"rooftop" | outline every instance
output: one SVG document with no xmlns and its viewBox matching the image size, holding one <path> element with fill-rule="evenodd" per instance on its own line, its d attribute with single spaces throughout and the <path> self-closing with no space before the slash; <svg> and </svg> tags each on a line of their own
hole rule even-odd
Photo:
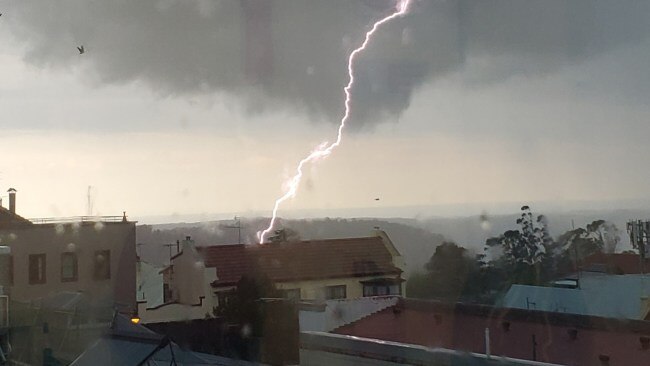
<svg viewBox="0 0 650 366">
<path fill-rule="evenodd" d="M 582 268 L 586 271 L 600 272 L 618 274 L 639 274 L 644 272 L 650 270 L 650 259 L 646 258 L 645 261 L 645 271 L 642 266 L 642 262 L 638 254 L 630 253 L 614 253 L 610 254 L 600 253 L 596 253 L 585 258 Z"/>
<path fill-rule="evenodd" d="M 650 276 L 644 275 L 612 275 L 583 273 L 579 281 L 580 288 L 565 288 L 519 285 L 512 285 L 503 301 L 503 307 L 596 316 L 615 318 L 634 319 L 644 319 L 648 312 L 647 297 L 650 293 Z"/>
<path fill-rule="evenodd" d="M 234 285 L 245 274 L 258 270 L 265 274 L 275 281 L 283 281 L 382 275 L 399 275 L 402 271 L 393 264 L 393 257 L 380 236 L 369 237 L 304 241 L 258 245 L 246 245 L 242 244 L 201 247 L 196 248 L 204 259 L 206 267 L 216 267 L 218 280 L 212 283 L 217 286 Z"/>
</svg>

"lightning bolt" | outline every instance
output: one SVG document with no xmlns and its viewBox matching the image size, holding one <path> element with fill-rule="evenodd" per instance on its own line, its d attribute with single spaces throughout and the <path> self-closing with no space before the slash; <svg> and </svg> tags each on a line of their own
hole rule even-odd
<svg viewBox="0 0 650 366">
<path fill-rule="evenodd" d="M 350 53 L 347 64 L 349 80 L 347 84 L 344 88 L 345 98 L 345 112 L 340 122 L 336 141 L 332 143 L 324 142 L 319 145 L 307 156 L 300 161 L 296 169 L 296 173 L 288 182 L 286 192 L 279 198 L 275 202 L 272 213 L 272 217 L 268 227 L 259 234 L 259 243 L 262 244 L 266 236 L 273 228 L 277 219 L 277 213 L 281 204 L 287 200 L 295 196 L 303 175 L 303 169 L 306 164 L 312 162 L 322 159 L 330 155 L 336 147 L 340 146 L 342 139 L 342 134 L 350 115 L 351 93 L 351 89 L 354 83 L 354 63 L 356 56 L 364 50 L 372 38 L 373 34 L 384 24 L 390 22 L 391 20 L 404 15 L 408 10 L 411 0 L 400 0 L 394 12 L 374 23 L 370 30 L 366 32 L 364 40 L 361 45 Z"/>
</svg>

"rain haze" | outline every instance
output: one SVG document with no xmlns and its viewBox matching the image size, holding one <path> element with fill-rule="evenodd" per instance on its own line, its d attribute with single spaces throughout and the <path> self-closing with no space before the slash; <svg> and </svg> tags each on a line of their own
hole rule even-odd
<svg viewBox="0 0 650 366">
<path fill-rule="evenodd" d="M 71 0 L 56 2 L 0 0 L 0 107 L 3 123 L 1 184 L 19 189 L 18 211 L 25 217 L 68 216 L 86 212 L 88 186 L 93 186 L 94 214 L 118 214 L 125 209 L 132 217 L 226 213 L 268 215 L 297 162 L 320 142 L 333 140 L 342 114 L 348 52 L 355 48 L 373 21 L 393 10 L 393 1 L 233 1 L 181 0 L 101 1 Z M 357 63 L 357 82 L 352 89 L 352 115 L 341 146 L 328 159 L 309 167 L 297 195 L 282 210 L 326 210 L 331 216 L 344 215 L 349 209 L 431 205 L 448 215 L 454 206 L 483 207 L 522 202 L 626 202 L 650 199 L 646 189 L 649 124 L 650 1 L 424 1 L 415 2 L 407 15 L 383 27 Z"/>
</svg>

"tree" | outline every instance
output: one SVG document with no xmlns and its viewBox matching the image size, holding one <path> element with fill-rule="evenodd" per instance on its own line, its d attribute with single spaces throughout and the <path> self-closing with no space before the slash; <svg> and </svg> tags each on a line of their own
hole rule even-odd
<svg viewBox="0 0 650 366">
<path fill-rule="evenodd" d="M 546 216 L 540 215 L 535 218 L 529 206 L 521 206 L 521 216 L 516 221 L 520 228 L 514 230 L 509 230 L 497 237 L 490 238 L 486 242 L 486 250 L 496 247 L 500 248 L 502 252 L 501 257 L 491 261 L 490 265 L 504 268 L 510 273 L 513 283 L 532 284 L 537 284 L 546 279 L 553 270 L 553 251 L 554 243 L 549 233 Z"/>
<path fill-rule="evenodd" d="M 500 268 L 485 265 L 483 261 L 484 256 L 480 255 L 472 257 L 466 249 L 452 242 L 444 242 L 437 247 L 435 252 L 425 267 L 425 273 L 412 273 L 407 282 L 407 292 L 410 297 L 436 299 L 453 302 L 458 301 L 488 304 L 493 304 L 497 296 L 504 288 L 508 275 Z"/>
<path fill-rule="evenodd" d="M 603 222 L 598 226 L 600 231 L 602 235 L 603 249 L 605 253 L 615 253 L 617 247 L 620 241 L 620 231 L 614 223 L 607 221 L 599 220 Z"/>
<path fill-rule="evenodd" d="M 502 248 L 504 259 L 511 263 L 523 263 L 529 265 L 533 265 L 540 262 L 553 242 L 548 232 L 547 222 L 545 216 L 539 214 L 535 221 L 529 206 L 522 206 L 520 218 L 515 222 L 521 227 L 516 230 L 508 230 L 498 237 L 494 237 L 487 240 L 486 245 L 490 247 L 498 246 Z"/>
<path fill-rule="evenodd" d="M 613 253 L 620 239 L 620 232 L 614 224 L 603 220 L 595 220 L 589 224 L 584 228 L 577 228 L 568 231 L 558 237 L 556 244 L 558 267 L 565 270 L 571 268 L 578 270 L 577 266 L 587 257 L 596 253 Z"/>
<path fill-rule="evenodd" d="M 467 294 L 469 288 L 468 283 L 473 273 L 477 271 L 478 267 L 476 261 L 468 255 L 467 250 L 452 242 L 444 242 L 437 247 L 429 262 L 425 266 L 426 274 L 413 274 L 407 283 L 407 292 L 410 296 L 424 298 L 436 298 L 451 301 L 456 301 Z"/>
</svg>

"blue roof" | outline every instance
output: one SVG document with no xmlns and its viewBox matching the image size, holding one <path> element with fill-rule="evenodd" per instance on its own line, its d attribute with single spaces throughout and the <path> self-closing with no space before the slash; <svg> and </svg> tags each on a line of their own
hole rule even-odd
<svg viewBox="0 0 650 366">
<path fill-rule="evenodd" d="M 114 319 L 110 332 L 98 340 L 69 365 L 71 366 L 82 365 L 131 366 L 141 365 L 149 361 L 153 364 L 160 364 L 169 365 L 175 361 L 178 366 L 193 366 L 206 365 L 229 366 L 249 366 L 258 364 L 207 354 L 191 351 L 183 349 L 163 336 L 152 331 L 141 325 L 131 323 L 129 319 L 121 315 L 117 314 Z"/>
<path fill-rule="evenodd" d="M 513 284 L 503 300 L 503 307 L 568 313 L 612 318 L 635 319 L 644 319 L 648 312 L 647 304 L 642 299 L 650 294 L 650 275 L 618 275 L 586 274 L 580 278 L 580 289 L 518 285 Z"/>
</svg>

